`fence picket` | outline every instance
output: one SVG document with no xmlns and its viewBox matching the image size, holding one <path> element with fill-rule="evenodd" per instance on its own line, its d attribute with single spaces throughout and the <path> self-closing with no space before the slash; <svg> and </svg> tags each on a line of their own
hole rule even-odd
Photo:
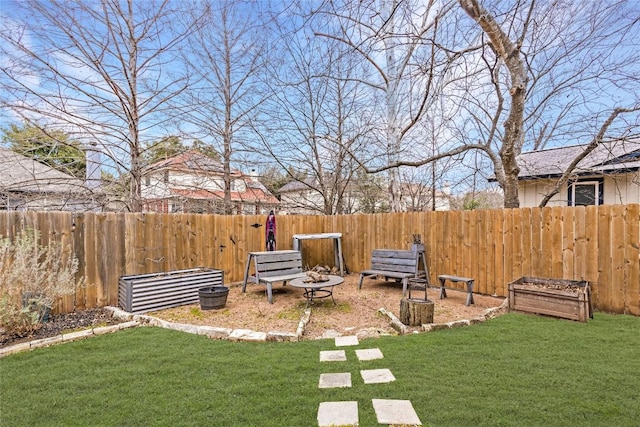
<svg viewBox="0 0 640 427">
<path fill-rule="evenodd" d="M 612 262 L 615 260 L 625 260 L 625 252 L 624 237 L 625 233 L 624 214 L 624 206 L 618 205 L 616 206 L 610 206 L 611 210 L 610 216 L 611 220 L 611 233 L 609 237 L 611 250 L 611 255 L 609 258 L 609 266 L 611 273 L 611 288 L 610 292 L 611 298 L 611 306 L 613 310 L 616 307 L 624 307 L 625 303 L 625 293 L 624 284 L 625 276 L 624 271 L 625 269 L 624 262 L 618 263 Z M 638 281 L 640 278 L 636 277 Z"/>
<path fill-rule="evenodd" d="M 626 205 L 625 220 L 625 230 L 623 234 L 625 240 L 623 245 L 625 250 L 623 263 L 626 267 L 623 280 L 625 293 L 624 313 L 640 316 L 640 261 L 640 228 L 640 205 Z"/>
</svg>

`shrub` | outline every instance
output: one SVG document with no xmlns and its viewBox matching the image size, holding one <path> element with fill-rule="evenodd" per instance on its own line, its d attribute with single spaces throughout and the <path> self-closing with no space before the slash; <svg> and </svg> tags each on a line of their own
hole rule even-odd
<svg viewBox="0 0 640 427">
<path fill-rule="evenodd" d="M 70 250 L 57 243 L 51 243 L 46 246 L 41 246 L 39 232 L 35 230 L 21 231 L 13 240 L 6 238 L 0 239 L 0 326 L 8 335 L 25 336 L 39 328 L 57 299 L 67 295 L 73 295 L 83 283 L 83 279 L 75 280 L 78 269 L 78 259 L 72 255 Z"/>
</svg>

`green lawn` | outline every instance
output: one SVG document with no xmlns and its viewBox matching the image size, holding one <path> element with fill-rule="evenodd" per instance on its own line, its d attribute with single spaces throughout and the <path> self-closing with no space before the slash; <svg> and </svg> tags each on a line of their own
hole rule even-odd
<svg viewBox="0 0 640 427">
<path fill-rule="evenodd" d="M 374 398 L 410 399 L 423 425 L 440 426 L 637 426 L 640 419 L 640 317 L 598 314 L 586 324 L 533 316 L 510 314 L 475 326 L 415 335 L 364 340 L 356 347 L 347 347 L 347 362 L 319 363 L 319 351 L 335 349 L 333 339 L 295 343 L 235 343 L 156 328 L 140 328 L 0 358 L 0 426 L 46 426 L 316 426 L 317 408 L 321 401 L 358 400 L 360 426 L 378 426 L 371 402 Z M 317 389 L 320 373 L 351 372 L 353 387 L 346 389 Z M 387 384 L 363 385 L 359 369 L 390 368 L 397 381 Z M 358 363 L 354 348 L 381 348 L 385 359 Z"/>
</svg>

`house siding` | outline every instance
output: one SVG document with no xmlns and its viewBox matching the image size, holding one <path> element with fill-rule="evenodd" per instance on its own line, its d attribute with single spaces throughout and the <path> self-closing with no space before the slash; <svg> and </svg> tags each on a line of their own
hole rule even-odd
<svg viewBox="0 0 640 427">
<path fill-rule="evenodd" d="M 606 204 L 629 204 L 640 203 L 640 172 L 636 172 L 635 174 L 627 174 L 613 175 L 605 178 L 605 193 L 604 195 Z"/>
<path fill-rule="evenodd" d="M 631 174 L 622 174 L 608 175 L 604 177 L 604 204 L 627 204 L 640 203 L 640 173 L 636 172 Z M 553 179 L 538 179 L 536 180 L 524 180 L 519 182 L 519 199 L 521 207 L 534 207 L 538 206 L 544 197 L 553 187 L 556 181 Z M 568 206 L 568 201 L 567 195 L 568 191 L 566 184 L 561 191 L 551 199 L 546 206 Z"/>
</svg>

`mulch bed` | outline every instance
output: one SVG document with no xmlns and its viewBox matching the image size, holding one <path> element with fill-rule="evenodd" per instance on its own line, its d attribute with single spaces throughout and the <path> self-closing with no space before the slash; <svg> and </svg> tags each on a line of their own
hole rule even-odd
<svg viewBox="0 0 640 427">
<path fill-rule="evenodd" d="M 9 335 L 0 330 L 0 347 L 8 346 L 19 343 L 34 340 L 51 337 L 58 335 L 92 327 L 113 325 L 121 323 L 125 321 L 113 316 L 110 311 L 100 308 L 94 308 L 65 314 L 51 315 L 48 321 L 42 324 L 41 327 L 29 335 L 24 336 Z"/>
</svg>

